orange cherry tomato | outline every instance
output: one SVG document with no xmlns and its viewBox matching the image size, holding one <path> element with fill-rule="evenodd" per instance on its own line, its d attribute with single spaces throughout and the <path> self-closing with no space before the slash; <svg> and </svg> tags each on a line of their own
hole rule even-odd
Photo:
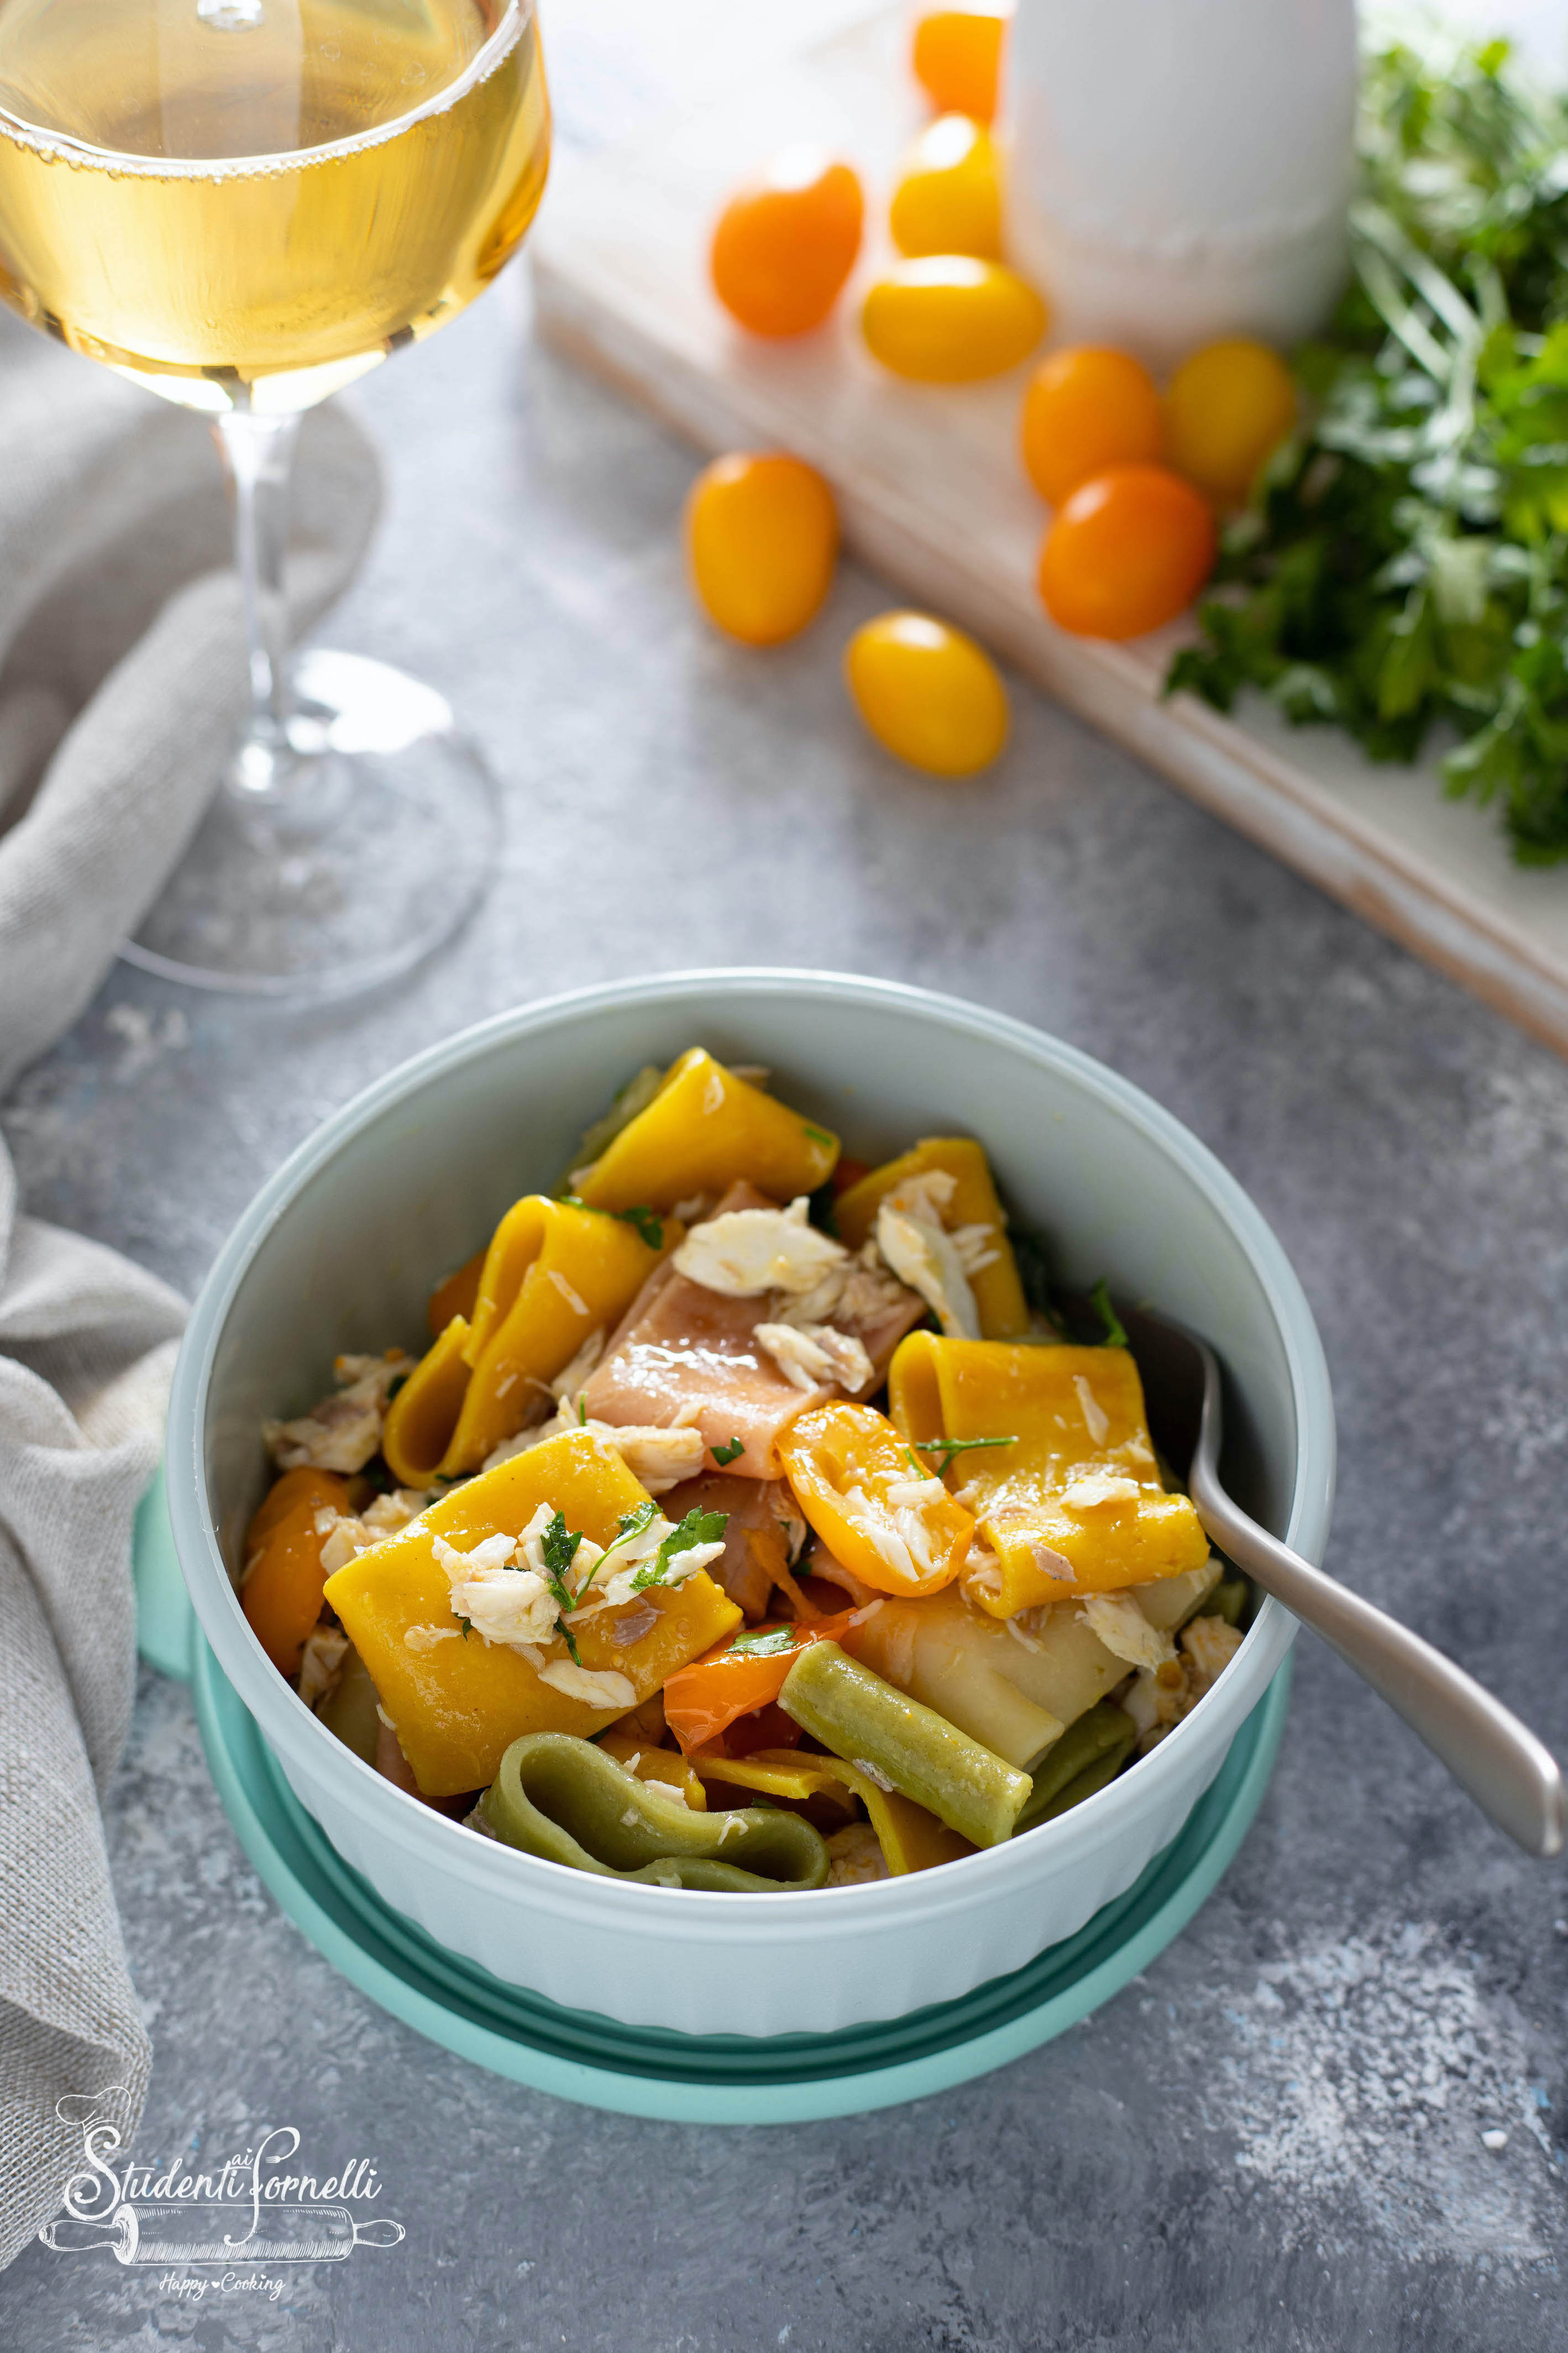
<svg viewBox="0 0 1568 2353">
<path fill-rule="evenodd" d="M 981 6 L 938 9 L 923 14 L 914 27 L 911 58 L 914 74 L 940 112 L 956 111 L 988 123 L 995 112 L 1001 54 L 1007 15 L 999 8 Z"/>
<path fill-rule="evenodd" d="M 852 168 L 816 149 L 795 147 L 776 155 L 759 181 L 739 191 L 725 206 L 716 226 L 710 253 L 711 280 L 721 302 L 742 325 L 756 334 L 784 337 L 812 330 L 826 319 L 854 265 L 863 231 L 864 202 L 860 182 Z"/>
<path fill-rule="evenodd" d="M 719 459 L 697 479 L 686 508 L 687 548 L 691 582 L 702 607 L 719 628 L 742 642 L 759 647 L 779 643 L 799 633 L 816 615 L 831 586 L 838 538 L 837 513 L 829 486 L 814 469 L 787 454 L 737 454 Z"/>
<path fill-rule="evenodd" d="M 1142 463 L 1113 466 L 1079 487 L 1058 513 L 1046 533 L 1039 565 L 1039 590 L 1047 611 L 1060 628 L 1078 634 L 1121 640 L 1143 635 L 1173 620 L 1190 604 L 1212 570 L 1216 549 L 1216 528 L 1211 506 L 1189 482 L 1164 467 Z"/>
<path fill-rule="evenodd" d="M 1024 465 L 1039 493 L 1052 505 L 1059 508 L 1082 483 L 1114 464 L 1158 461 L 1162 452 L 1162 406 L 1159 393 L 1147 370 L 1131 355 L 1113 349 L 1088 346 L 1054 352 L 1035 370 L 1026 390 L 1019 424 Z"/>
</svg>

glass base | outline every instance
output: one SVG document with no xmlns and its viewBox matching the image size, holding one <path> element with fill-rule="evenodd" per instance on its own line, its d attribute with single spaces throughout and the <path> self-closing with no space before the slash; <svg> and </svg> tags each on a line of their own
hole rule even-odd
<svg viewBox="0 0 1568 2353">
<path fill-rule="evenodd" d="M 292 674 L 297 714 L 280 754 L 244 753 L 159 899 L 120 955 L 137 967 L 193 987 L 274 997 L 340 997 L 379 985 L 406 971 L 448 939 L 479 902 L 496 874 L 501 830 L 497 784 L 476 750 L 457 730 L 449 706 L 434 690 L 376 660 L 314 649 L 301 656 Z"/>
</svg>

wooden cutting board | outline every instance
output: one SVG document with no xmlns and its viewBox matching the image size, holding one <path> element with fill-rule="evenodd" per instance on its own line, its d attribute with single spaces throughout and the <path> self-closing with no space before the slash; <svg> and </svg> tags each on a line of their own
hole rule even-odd
<svg viewBox="0 0 1568 2353">
<path fill-rule="evenodd" d="M 714 301 L 706 280 L 707 232 L 722 196 L 773 150 L 802 138 L 826 141 L 860 163 L 878 217 L 898 158 L 921 117 L 907 72 L 903 10 L 880 13 L 622 147 L 562 156 L 532 243 L 539 322 L 550 341 L 625 388 L 707 451 L 782 446 L 815 463 L 835 485 L 848 543 L 906 597 L 961 623 L 1209 809 L 1556 1048 L 1568 1053 L 1568 869 L 1531 872 L 1512 866 L 1491 812 L 1444 798 L 1433 767 L 1377 768 L 1330 731 L 1289 729 L 1260 698 L 1228 720 L 1193 699 L 1161 697 L 1175 631 L 1122 647 L 1064 636 L 1047 620 L 1032 584 L 1044 513 L 1015 457 L 1021 372 L 972 387 L 920 387 L 891 377 L 870 362 L 857 334 L 858 293 L 887 250 L 876 234 L 834 322 L 815 335 L 777 345 L 744 337 Z"/>
</svg>

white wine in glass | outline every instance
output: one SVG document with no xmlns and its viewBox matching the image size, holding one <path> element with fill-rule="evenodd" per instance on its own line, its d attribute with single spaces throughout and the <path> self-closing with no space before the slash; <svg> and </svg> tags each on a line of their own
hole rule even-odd
<svg viewBox="0 0 1568 2353">
<path fill-rule="evenodd" d="M 421 957 L 463 919 L 493 873 L 497 820 L 492 782 L 433 691 L 377 662 L 315 651 L 288 669 L 283 573 L 288 472 L 300 412 L 467 307 L 518 248 L 537 207 L 549 165 L 549 111 L 530 0 L 0 0 L 0 298 L 49 334 L 170 399 L 211 414 L 229 474 L 249 647 L 252 714 L 231 771 L 184 864 L 128 951 L 136 962 L 192 981 L 264 993 L 341 992 L 388 976 Z"/>
</svg>

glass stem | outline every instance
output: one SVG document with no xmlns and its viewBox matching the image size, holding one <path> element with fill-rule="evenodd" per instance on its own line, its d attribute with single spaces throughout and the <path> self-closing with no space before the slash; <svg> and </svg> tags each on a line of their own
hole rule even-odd
<svg viewBox="0 0 1568 2353">
<path fill-rule="evenodd" d="M 231 772 L 231 786 L 245 798 L 270 797 L 287 787 L 296 760 L 289 743 L 289 630 L 284 579 L 290 469 L 301 421 L 298 414 L 259 415 L 248 409 L 229 409 L 213 424 L 232 501 L 236 570 L 240 581 L 250 685 L 250 707 L 244 735 Z"/>
</svg>

